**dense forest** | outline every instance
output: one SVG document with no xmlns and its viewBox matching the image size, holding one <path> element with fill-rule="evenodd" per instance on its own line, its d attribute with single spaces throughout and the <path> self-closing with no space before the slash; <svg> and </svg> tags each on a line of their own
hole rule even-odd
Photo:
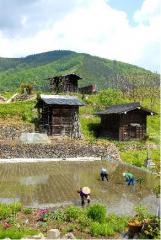
<svg viewBox="0 0 161 240">
<path fill-rule="evenodd" d="M 48 52 L 32 55 L 22 58 L 0 58 L 0 91 L 13 91 L 17 90 L 22 83 L 32 83 L 34 88 L 37 90 L 48 91 L 49 89 L 49 83 L 47 80 L 48 76 L 62 75 L 70 73 L 74 73 L 78 74 L 83 78 L 79 82 L 79 86 L 84 86 L 88 84 L 96 84 L 98 90 L 106 88 L 116 88 L 121 89 L 122 92 L 132 91 L 137 85 L 139 89 L 141 88 L 148 87 L 159 86 L 159 75 L 139 67 L 118 61 L 105 59 L 94 56 L 88 54 L 78 53 L 72 51 L 62 50 Z"/>
</svg>

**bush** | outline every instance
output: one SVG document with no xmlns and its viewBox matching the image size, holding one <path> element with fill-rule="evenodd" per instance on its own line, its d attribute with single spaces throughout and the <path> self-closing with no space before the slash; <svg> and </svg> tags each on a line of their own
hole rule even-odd
<svg viewBox="0 0 161 240">
<path fill-rule="evenodd" d="M 27 214 L 25 215 L 30 214 L 32 213 L 32 209 L 30 208 L 27 208 L 23 209 L 24 214 Z"/>
<path fill-rule="evenodd" d="M 103 224 L 101 224 L 97 222 L 93 222 L 91 225 L 90 232 L 91 235 L 95 237 L 99 236 L 99 235 L 108 237 L 109 236 L 113 236 L 115 232 L 114 231 L 111 225 L 107 223 Z"/>
<path fill-rule="evenodd" d="M 119 233 L 123 232 L 128 223 L 128 217 L 124 216 L 120 217 L 121 216 L 117 216 L 114 214 L 110 214 L 107 218 L 106 222 L 111 224 L 114 231 L 117 232 L 121 232 Z"/>
<path fill-rule="evenodd" d="M 159 218 L 155 216 L 155 217 L 152 218 L 149 222 L 149 223 L 145 225 L 142 232 L 139 237 L 142 239 L 160 239 L 160 218 Z"/>
<path fill-rule="evenodd" d="M 87 231 L 86 230 L 86 228 L 88 232 L 88 229 L 90 226 L 92 222 L 92 220 L 88 218 L 86 214 L 84 213 L 85 214 L 81 214 L 78 219 L 79 229 L 81 232 Z"/>
<path fill-rule="evenodd" d="M 22 207 L 22 204 L 20 202 L 16 202 L 9 205 L 10 209 L 11 207 L 12 213 L 16 213 L 20 211 L 21 211 Z"/>
<path fill-rule="evenodd" d="M 89 207 L 87 212 L 87 216 L 93 220 L 98 222 L 101 223 L 105 222 L 106 218 L 106 207 L 102 205 L 98 204 L 94 204 L 94 205 Z"/>
<path fill-rule="evenodd" d="M 135 212 L 136 210 L 137 215 L 136 215 L 138 220 L 141 222 L 143 222 L 145 220 L 150 218 L 151 216 L 147 209 L 147 208 L 140 204 L 141 205 L 139 205 L 135 207 Z"/>
<path fill-rule="evenodd" d="M 11 215 L 16 213 L 21 210 L 21 203 L 14 203 L 10 204 L 0 203 L 0 219 L 6 219 L 6 218 L 11 216 Z"/>
<path fill-rule="evenodd" d="M 55 211 L 50 213 L 49 216 L 50 219 L 54 220 L 61 221 L 65 220 L 65 215 L 63 211 L 58 209 L 59 210 L 55 210 Z"/>
<path fill-rule="evenodd" d="M 65 217 L 66 221 L 70 222 L 79 218 L 79 217 L 82 213 L 83 210 L 81 208 L 73 206 L 69 206 L 69 207 L 65 209 Z"/>
<path fill-rule="evenodd" d="M 123 100 L 121 92 L 119 90 L 113 89 L 107 88 L 109 89 L 103 90 L 100 92 L 99 97 L 100 103 L 106 106 L 109 106 L 114 104 L 123 103 Z"/>
</svg>

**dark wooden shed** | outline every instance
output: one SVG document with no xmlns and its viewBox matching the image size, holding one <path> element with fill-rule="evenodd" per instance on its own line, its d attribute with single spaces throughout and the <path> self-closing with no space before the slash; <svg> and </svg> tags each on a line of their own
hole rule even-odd
<svg viewBox="0 0 161 240">
<path fill-rule="evenodd" d="M 39 122 L 39 128 L 40 132 L 45 132 L 49 135 L 62 136 L 69 136 L 73 138 L 79 138 L 81 134 L 80 132 L 79 119 L 79 106 L 83 106 L 84 104 L 76 97 L 70 96 L 48 95 L 40 95 L 40 97 L 37 103 L 36 107 L 38 108 Z"/>
<path fill-rule="evenodd" d="M 120 105 L 114 105 L 110 107 L 105 111 L 96 113 L 96 115 L 101 116 L 100 134 L 103 136 L 109 137 L 115 139 L 117 139 L 121 141 L 125 140 L 144 139 L 146 135 L 146 119 L 147 115 L 151 115 L 155 114 L 154 112 L 148 109 L 146 109 L 140 106 L 140 103 L 135 102 L 135 103 L 124 104 Z"/>
<path fill-rule="evenodd" d="M 52 93 L 70 92 L 78 92 L 78 80 L 82 79 L 81 78 L 81 77 L 75 74 L 70 74 L 62 76 L 49 77 L 48 79 L 50 82 L 50 89 Z"/>
</svg>

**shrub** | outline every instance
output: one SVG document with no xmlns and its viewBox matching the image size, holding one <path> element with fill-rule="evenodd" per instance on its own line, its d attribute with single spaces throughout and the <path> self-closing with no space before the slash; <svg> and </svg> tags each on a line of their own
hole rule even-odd
<svg viewBox="0 0 161 240">
<path fill-rule="evenodd" d="M 49 218 L 54 220 L 61 221 L 65 220 L 65 216 L 64 211 L 57 209 L 59 210 L 56 210 L 52 212 L 49 214 Z"/>
<path fill-rule="evenodd" d="M 115 232 L 114 231 L 112 227 L 113 226 L 108 223 L 102 224 L 101 224 L 97 222 L 94 222 L 91 224 L 90 233 L 92 236 L 96 237 L 100 235 L 104 236 L 108 237 L 106 236 L 110 236 L 114 235 Z"/>
<path fill-rule="evenodd" d="M 15 203 L 9 204 L 1 203 L 0 206 L 0 219 L 6 219 L 6 218 L 11 216 L 12 214 L 16 214 L 17 212 L 21 210 L 21 203 Z"/>
<path fill-rule="evenodd" d="M 101 226 L 98 222 L 94 222 L 91 224 L 90 233 L 91 235 L 95 237 L 99 236 L 101 231 Z"/>
<path fill-rule="evenodd" d="M 68 232 L 72 232 L 77 228 L 77 224 L 74 224 L 72 223 L 66 227 L 65 231 Z"/>
<path fill-rule="evenodd" d="M 90 218 L 88 218 L 86 214 L 81 214 L 78 219 L 79 226 L 79 230 L 83 232 L 83 230 L 84 232 L 86 228 L 87 230 L 90 225 L 91 225 L 92 221 Z"/>
<path fill-rule="evenodd" d="M 82 213 L 82 209 L 78 207 L 73 206 L 69 206 L 69 207 L 65 209 L 65 217 L 66 221 L 70 222 L 70 221 L 78 219 L 78 218 Z"/>
<path fill-rule="evenodd" d="M 16 213 L 20 211 L 21 211 L 22 207 L 22 204 L 20 202 L 16 202 L 9 205 L 10 209 L 11 207 L 12 213 Z"/>
<path fill-rule="evenodd" d="M 111 214 L 107 217 L 106 221 L 112 225 L 114 231 L 117 232 L 123 232 L 128 223 L 128 217 L 124 216 L 120 217 L 121 216 L 116 216 L 115 214 Z"/>
<path fill-rule="evenodd" d="M 136 210 L 137 215 L 136 215 L 138 220 L 141 222 L 143 222 L 145 220 L 150 218 L 151 216 L 147 209 L 147 208 L 142 205 L 139 205 L 135 207 L 135 212 Z"/>
<path fill-rule="evenodd" d="M 105 90 L 102 90 L 99 95 L 99 99 L 100 103 L 106 106 L 108 106 L 119 103 L 123 103 L 123 99 L 120 91 L 115 89 L 111 89 L 109 88 Z"/>
<path fill-rule="evenodd" d="M 8 208 L 10 207 L 5 204 L 1 203 L 0 206 L 0 219 L 5 219 L 11 215 L 12 213 L 12 212 L 11 208 Z"/>
<path fill-rule="evenodd" d="M 30 208 L 27 208 L 23 209 L 24 214 L 27 214 L 25 215 L 30 214 L 32 213 L 32 209 Z"/>
<path fill-rule="evenodd" d="M 20 88 L 21 94 L 22 94 L 26 93 L 30 95 L 31 94 L 33 89 L 33 85 L 29 83 L 27 84 L 22 83 L 20 86 Z"/>
<path fill-rule="evenodd" d="M 98 222 L 101 223 L 105 222 L 106 218 L 106 207 L 102 205 L 98 204 L 94 204 L 94 205 L 89 207 L 87 212 L 87 216 L 93 220 Z"/>
<path fill-rule="evenodd" d="M 155 216 L 155 217 L 152 218 L 149 222 L 149 223 L 145 225 L 142 232 L 139 237 L 142 239 L 160 239 L 160 218 L 159 218 Z"/>
</svg>

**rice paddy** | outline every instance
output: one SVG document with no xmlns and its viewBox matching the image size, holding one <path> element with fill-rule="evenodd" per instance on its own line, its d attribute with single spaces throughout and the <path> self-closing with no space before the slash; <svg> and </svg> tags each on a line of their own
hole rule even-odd
<svg viewBox="0 0 161 240">
<path fill-rule="evenodd" d="M 47 162 L 27 163 L 0 163 L 0 202 L 16 202 L 18 201 L 22 203 L 24 207 L 40 208 L 64 206 L 64 205 L 73 204 L 80 205 L 79 193 L 78 195 L 77 190 L 83 186 L 87 186 L 91 188 L 91 203 L 97 202 L 105 204 L 108 212 L 114 212 L 118 214 L 132 214 L 134 207 L 138 204 L 142 203 L 149 208 L 149 210 L 155 213 L 157 208 L 156 198 L 152 190 L 154 186 L 159 183 L 159 177 L 147 171 L 130 166 L 111 162 L 98 160 L 96 161 L 78 161 L 70 162 L 66 160 L 64 161 Z M 123 178 L 122 173 L 127 171 L 131 172 L 137 177 L 144 177 L 144 183 L 142 184 L 137 183 L 135 186 L 127 186 Z M 102 166 L 107 168 L 109 175 L 109 181 L 101 181 L 99 174 L 100 169 Z"/>
</svg>

